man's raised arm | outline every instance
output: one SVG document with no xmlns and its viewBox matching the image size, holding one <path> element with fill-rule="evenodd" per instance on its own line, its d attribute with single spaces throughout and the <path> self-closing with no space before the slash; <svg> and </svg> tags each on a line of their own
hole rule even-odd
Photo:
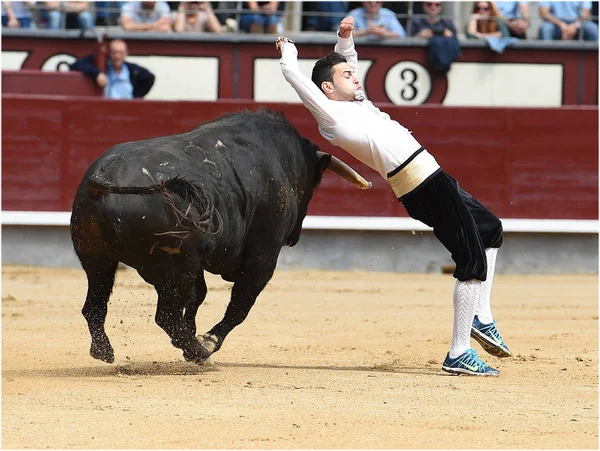
<svg viewBox="0 0 600 451">
<path fill-rule="evenodd" d="M 352 33 L 354 26 L 354 20 L 352 16 L 347 16 L 340 23 L 340 27 L 338 32 L 336 35 L 337 39 L 337 43 L 335 46 L 334 51 L 343 55 L 346 59 L 348 63 L 352 68 L 355 74 L 357 74 L 358 65 L 357 54 L 354 44 Z"/>
<path fill-rule="evenodd" d="M 281 53 L 280 64 L 283 76 L 298 94 L 305 107 L 310 110 L 320 126 L 326 127 L 336 124 L 329 111 L 329 100 L 321 90 L 306 76 L 299 70 L 297 57 L 298 53 L 297 49 L 293 42 L 280 35 L 276 42 L 276 47 Z"/>
</svg>

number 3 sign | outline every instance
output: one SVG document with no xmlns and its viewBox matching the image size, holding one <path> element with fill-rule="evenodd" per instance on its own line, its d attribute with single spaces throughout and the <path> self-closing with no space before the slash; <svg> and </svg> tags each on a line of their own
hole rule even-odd
<svg viewBox="0 0 600 451">
<path fill-rule="evenodd" d="M 402 61 L 393 66 L 388 72 L 385 78 L 385 92 L 391 102 L 397 105 L 420 105 L 426 101 L 431 91 L 431 78 L 429 72 L 421 65 L 412 61 Z"/>
</svg>

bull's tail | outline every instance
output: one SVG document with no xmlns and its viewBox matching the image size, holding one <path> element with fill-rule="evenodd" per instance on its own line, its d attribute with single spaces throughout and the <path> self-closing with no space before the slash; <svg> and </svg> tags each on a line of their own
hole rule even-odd
<svg viewBox="0 0 600 451">
<path fill-rule="evenodd" d="M 159 235 L 169 235 L 184 238 L 195 233 L 214 235 L 219 234 L 222 230 L 223 224 L 221 215 L 215 207 L 211 200 L 201 188 L 183 177 L 177 176 L 167 180 L 161 180 L 158 184 L 146 186 L 119 186 L 105 179 L 100 173 L 96 172 L 90 176 L 87 183 L 90 194 L 95 197 L 100 197 L 102 193 L 148 195 L 160 192 L 164 195 L 168 205 L 176 220 L 178 229 L 162 233 Z M 184 205 L 183 209 L 177 205 Z"/>
</svg>

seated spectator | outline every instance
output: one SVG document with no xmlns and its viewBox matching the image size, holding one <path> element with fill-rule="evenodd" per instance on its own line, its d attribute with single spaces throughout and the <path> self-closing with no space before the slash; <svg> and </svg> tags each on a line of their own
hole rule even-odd
<svg viewBox="0 0 600 451">
<path fill-rule="evenodd" d="M 468 23 L 466 32 L 467 38 L 483 39 L 489 37 L 509 37 L 510 35 L 508 28 L 501 19 L 498 11 L 493 2 L 482 1 L 474 3 L 471 17 Z"/>
<path fill-rule="evenodd" d="M 303 2 L 303 10 L 306 15 L 304 29 L 306 31 L 320 31 L 324 32 L 337 30 L 341 21 L 345 16 L 348 9 L 348 1 L 312 1 L 310 2 Z M 317 15 L 312 15 L 309 13 L 320 13 Z"/>
<path fill-rule="evenodd" d="M 166 1 L 142 1 L 140 2 L 125 2 L 121 9 L 121 14 L 120 21 L 122 28 L 126 31 L 171 32 L 171 11 Z"/>
<path fill-rule="evenodd" d="M 542 0 L 539 4 L 540 17 L 545 20 L 541 25 L 539 31 L 540 40 L 568 40 L 579 39 L 581 30 L 583 33 L 583 39 L 587 41 L 598 41 L 598 24 L 590 20 L 591 2 L 587 1 L 580 2 L 572 1 L 567 2 L 553 1 L 547 2 Z"/>
<path fill-rule="evenodd" d="M 65 29 L 75 29 L 80 28 L 85 30 L 94 28 L 95 19 L 89 8 L 89 3 L 85 1 L 68 1 L 64 2 L 58 1 L 52 2 L 45 2 L 45 14 L 42 14 L 46 20 L 48 29 L 61 29 L 63 26 L 63 16 L 66 18 Z"/>
<path fill-rule="evenodd" d="M 250 13 L 241 13 L 239 27 L 241 31 L 252 33 L 264 33 L 277 34 L 279 31 L 279 25 L 281 17 L 278 13 L 280 1 L 271 1 L 261 2 L 251 1 L 249 2 L 244 2 L 243 9 L 249 9 L 253 11 Z"/>
<path fill-rule="evenodd" d="M 173 29 L 177 32 L 204 32 L 208 31 L 217 33 L 221 33 L 221 24 L 213 11 L 208 1 L 193 1 L 189 2 L 180 2 L 177 13 Z"/>
<path fill-rule="evenodd" d="M 2 25 L 3 27 L 14 28 L 30 28 L 32 24 L 32 14 L 30 10 L 34 2 L 12 1 L 2 1 L 1 7 Z"/>
<path fill-rule="evenodd" d="M 456 36 L 456 31 L 452 20 L 439 18 L 442 10 L 442 5 L 440 1 L 434 1 L 432 2 L 423 2 L 423 10 L 427 17 L 414 19 L 412 25 L 412 35 L 416 37 L 429 38 L 435 36 L 452 37 Z"/>
<path fill-rule="evenodd" d="M 125 1 L 95 1 L 96 9 L 96 26 L 109 26 L 118 25 L 120 15 L 120 11 Z"/>
<path fill-rule="evenodd" d="M 122 40 L 117 39 L 110 41 L 106 63 L 106 73 L 102 72 L 97 66 L 93 54 L 89 54 L 71 64 L 70 69 L 76 71 L 80 71 L 95 80 L 98 86 L 104 89 L 104 97 L 112 99 L 123 99 L 142 98 L 149 92 L 153 85 L 155 78 L 153 74 L 146 69 L 138 65 L 126 62 L 125 59 L 128 54 L 127 44 Z"/>
<path fill-rule="evenodd" d="M 370 39 L 376 39 L 406 37 L 406 32 L 393 12 L 386 8 L 382 8 L 382 2 L 372 1 L 362 2 L 363 7 L 357 8 L 349 12 L 348 15 L 354 18 L 354 27 L 353 35 L 356 37 L 364 36 Z"/>
<path fill-rule="evenodd" d="M 529 20 L 529 11 L 528 2 L 524 1 L 501 1 L 496 3 L 500 16 L 509 29 L 510 36 L 525 40 L 527 38 L 526 34 L 530 23 Z"/>
</svg>

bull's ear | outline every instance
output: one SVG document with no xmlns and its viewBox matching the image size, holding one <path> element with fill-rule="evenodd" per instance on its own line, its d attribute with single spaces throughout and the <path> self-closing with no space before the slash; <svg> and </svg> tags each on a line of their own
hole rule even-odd
<svg viewBox="0 0 600 451">
<path fill-rule="evenodd" d="M 317 152 L 317 157 L 316 168 L 317 174 L 322 177 L 323 172 L 328 168 L 331 162 L 332 156 L 329 154 L 322 152 Z"/>
</svg>

